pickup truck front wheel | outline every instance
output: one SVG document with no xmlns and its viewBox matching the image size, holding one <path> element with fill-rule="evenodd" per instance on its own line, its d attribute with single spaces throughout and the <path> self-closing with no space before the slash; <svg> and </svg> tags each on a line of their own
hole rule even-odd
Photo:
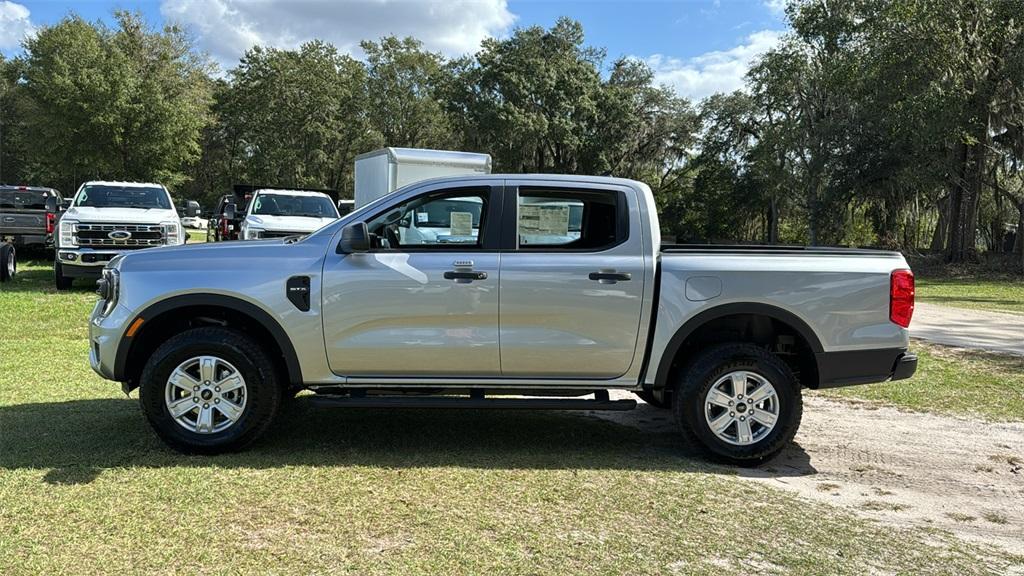
<svg viewBox="0 0 1024 576">
<path fill-rule="evenodd" d="M 140 380 L 140 403 L 147 418 L 160 438 L 177 451 L 189 453 L 213 454 L 240 450 L 255 440 L 268 428 L 278 411 L 282 395 L 273 367 L 261 346 L 245 334 L 224 328 L 194 328 L 176 335 L 157 348 L 145 365 Z"/>
<path fill-rule="evenodd" d="M 802 418 L 802 402 L 799 382 L 785 363 L 769 351 L 755 345 L 736 343 L 716 346 L 700 354 L 683 375 L 673 396 L 673 411 L 685 437 L 702 447 L 714 457 L 726 462 L 746 466 L 758 465 L 778 454 L 794 437 Z"/>
</svg>

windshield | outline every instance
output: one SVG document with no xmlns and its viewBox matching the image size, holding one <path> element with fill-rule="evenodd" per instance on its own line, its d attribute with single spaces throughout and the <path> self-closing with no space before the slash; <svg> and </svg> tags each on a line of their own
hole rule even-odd
<svg viewBox="0 0 1024 576">
<path fill-rule="evenodd" d="M 161 187 L 124 186 L 110 185 L 86 185 L 76 199 L 75 206 L 86 207 L 105 207 L 155 209 L 171 209 L 171 204 L 167 192 Z"/>
<path fill-rule="evenodd" d="M 253 202 L 252 214 L 259 215 L 286 216 L 294 216 L 324 218 L 339 218 L 338 213 L 333 203 L 329 197 L 320 195 L 314 196 L 307 196 L 267 193 L 259 193 Z"/>
</svg>

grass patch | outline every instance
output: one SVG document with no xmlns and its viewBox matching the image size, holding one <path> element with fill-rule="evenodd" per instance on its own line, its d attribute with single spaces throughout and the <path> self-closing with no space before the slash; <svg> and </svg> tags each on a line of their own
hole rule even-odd
<svg viewBox="0 0 1024 576">
<path fill-rule="evenodd" d="M 135 401 L 119 394 L 117 384 L 100 380 L 87 366 L 86 318 L 95 298 L 87 286 L 63 294 L 52 290 L 48 262 L 28 263 L 15 282 L 0 288 L 0 574 L 111 573 L 437 574 L 442 573 L 549 574 L 742 574 L 767 571 L 796 574 L 861 574 L 865 573 L 1000 574 L 1018 559 L 932 531 L 888 529 L 834 507 L 801 501 L 785 493 L 737 479 L 732 469 L 712 466 L 682 450 L 675 434 L 646 432 L 572 414 L 529 412 L 315 410 L 300 399 L 289 405 L 267 438 L 245 453 L 212 457 L 187 457 L 169 451 L 152 435 Z"/>
<path fill-rule="evenodd" d="M 969 277 L 942 278 L 916 278 L 916 298 L 923 302 L 963 308 L 989 310 L 1024 314 L 1024 278 L 990 279 L 971 276 Z"/>
<path fill-rule="evenodd" d="M 834 389 L 817 392 L 829 397 L 867 400 L 908 409 L 956 415 L 970 415 L 990 420 L 1011 421 L 1024 421 L 1024 358 L 1020 357 L 946 347 L 915 341 L 910 348 L 919 355 L 918 371 L 913 378 L 905 380 Z"/>
</svg>

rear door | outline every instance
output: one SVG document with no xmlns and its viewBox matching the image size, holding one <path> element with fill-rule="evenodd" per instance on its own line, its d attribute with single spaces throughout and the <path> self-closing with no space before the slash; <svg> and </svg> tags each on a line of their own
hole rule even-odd
<svg viewBox="0 0 1024 576">
<path fill-rule="evenodd" d="M 643 305 L 645 275 L 642 238 L 635 190 L 616 186 L 509 180 L 506 190 L 500 292 L 501 375 L 513 377 L 612 379 L 628 372 L 635 354 Z"/>
<path fill-rule="evenodd" d="M 324 266 L 323 289 L 323 320 L 328 360 L 332 371 L 341 376 L 394 378 L 491 377 L 499 376 L 498 319 L 500 188 L 492 181 L 468 182 L 429 186 L 382 207 L 366 220 L 374 246 L 369 253 L 344 255 L 329 251 Z"/>
</svg>

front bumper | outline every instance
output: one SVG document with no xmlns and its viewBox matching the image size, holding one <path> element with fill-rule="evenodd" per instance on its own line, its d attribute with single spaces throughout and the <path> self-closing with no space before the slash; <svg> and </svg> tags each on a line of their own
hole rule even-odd
<svg viewBox="0 0 1024 576">
<path fill-rule="evenodd" d="M 906 379 L 911 377 L 916 372 L 918 357 L 904 348 L 893 348 L 816 353 L 818 376 L 817 388 L 830 388 Z"/>
<path fill-rule="evenodd" d="M 68 267 L 74 266 L 80 268 L 96 268 L 95 274 L 98 276 L 103 267 L 107 264 L 115 257 L 121 254 L 131 252 L 134 250 L 111 250 L 103 249 L 99 250 L 87 248 L 59 248 L 57 251 L 57 257 L 63 266 Z"/>
<path fill-rule="evenodd" d="M 131 320 L 131 314 L 125 307 L 119 304 L 105 318 L 100 316 L 104 303 L 98 300 L 90 317 L 89 328 L 89 340 L 90 344 L 89 357 L 91 368 L 104 379 L 116 381 L 115 368 L 117 349 L 126 328 L 126 324 Z"/>
</svg>

